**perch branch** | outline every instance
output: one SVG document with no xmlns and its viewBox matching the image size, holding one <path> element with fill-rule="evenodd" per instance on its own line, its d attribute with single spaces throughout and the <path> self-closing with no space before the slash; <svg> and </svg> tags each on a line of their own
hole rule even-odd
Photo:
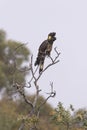
<svg viewBox="0 0 87 130">
<path fill-rule="evenodd" d="M 60 53 L 57 51 L 57 47 L 55 47 L 54 50 L 55 51 L 57 56 L 56 56 L 54 60 L 50 55 L 51 63 L 47 65 L 44 69 L 39 75 L 36 80 L 36 82 L 37 82 L 43 73 L 45 71 L 51 66 L 59 62 L 58 58 L 59 58 Z"/>
</svg>

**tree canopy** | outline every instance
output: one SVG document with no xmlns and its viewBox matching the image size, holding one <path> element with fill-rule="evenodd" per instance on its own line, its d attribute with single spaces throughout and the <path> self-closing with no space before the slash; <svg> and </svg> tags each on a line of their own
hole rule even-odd
<svg viewBox="0 0 87 130">
<path fill-rule="evenodd" d="M 30 109 L 29 106 L 24 102 L 26 101 L 20 100 L 22 99 L 15 101 L 17 102 L 15 102 L 11 100 L 8 100 L 6 97 L 4 98 L 0 101 L 0 107 L 1 105 L 0 110 L 0 130 L 18 130 L 19 127 L 21 123 L 22 118 L 24 117 L 25 120 L 26 118 L 27 111 L 28 113 Z M 45 130 L 52 129 L 57 130 L 59 129 L 55 126 L 57 125 L 51 124 L 50 123 L 49 116 L 51 112 L 53 109 L 50 104 L 47 103 L 45 104 L 43 109 L 41 109 L 41 113 L 42 113 L 38 123 L 38 129 L 41 130 Z M 24 130 L 29 130 L 29 122 L 27 119 L 25 125 L 26 125 Z M 43 97 L 39 97 L 39 101 L 38 104 L 39 106 L 39 102 L 43 102 L 45 99 Z M 30 97 L 28 97 L 32 99 L 34 97 L 32 96 Z"/>
<path fill-rule="evenodd" d="M 25 64 L 25 62 L 29 62 L 29 56 L 30 52 L 28 48 L 26 46 L 25 47 L 23 43 L 16 41 L 7 39 L 6 34 L 7 33 L 3 30 L 0 30 L 0 91 L 3 88 L 7 88 L 9 86 L 13 83 L 13 80 L 17 81 L 18 83 L 22 82 L 21 83 L 25 82 L 25 78 L 27 74 L 26 70 L 25 72 L 24 70 L 24 75 L 23 73 L 22 75 L 23 71 L 20 70 L 23 70 L 28 67 Z"/>
</svg>

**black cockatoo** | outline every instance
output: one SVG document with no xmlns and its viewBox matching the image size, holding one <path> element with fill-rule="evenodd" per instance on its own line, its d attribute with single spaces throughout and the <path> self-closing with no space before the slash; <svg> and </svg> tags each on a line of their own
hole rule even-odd
<svg viewBox="0 0 87 130">
<path fill-rule="evenodd" d="M 50 56 L 50 55 L 52 48 L 53 43 L 56 39 L 55 35 L 57 34 L 54 32 L 52 32 L 48 34 L 48 36 L 47 40 L 43 41 L 38 50 L 38 56 L 37 57 L 34 65 L 36 66 L 37 64 L 40 68 L 39 69 L 39 73 L 43 70 L 44 62 L 46 56 Z"/>
</svg>

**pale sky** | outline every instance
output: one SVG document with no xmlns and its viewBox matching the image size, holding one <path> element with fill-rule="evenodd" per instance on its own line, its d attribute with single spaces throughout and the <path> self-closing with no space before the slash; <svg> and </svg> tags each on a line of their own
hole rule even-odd
<svg viewBox="0 0 87 130">
<path fill-rule="evenodd" d="M 60 58 L 59 56 L 60 62 L 47 70 L 44 74 L 39 83 L 41 88 L 43 89 L 43 93 L 49 91 L 50 89 L 50 81 L 53 81 L 56 92 L 57 93 L 55 98 L 49 100 L 50 104 L 56 107 L 58 102 L 61 101 L 65 106 L 69 106 L 69 104 L 71 104 L 76 108 L 78 108 L 87 107 L 87 58 L 86 60 L 87 52 L 87 0 L 0 0 L 0 29 L 4 29 L 7 33 L 7 37 L 11 39 L 12 39 L 26 43 L 27 42 L 29 43 L 28 46 L 34 56 L 34 60 L 36 57 L 38 48 L 42 41 L 46 39 L 49 32 L 51 32 L 55 31 L 57 34 L 57 39 L 54 44 L 53 48 L 57 46 L 58 49 L 61 53 Z M 54 52 L 52 49 L 52 54 L 54 57 Z"/>
</svg>

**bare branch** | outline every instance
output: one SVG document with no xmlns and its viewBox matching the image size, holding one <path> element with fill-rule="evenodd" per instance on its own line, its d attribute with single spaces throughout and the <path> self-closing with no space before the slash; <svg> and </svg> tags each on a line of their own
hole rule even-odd
<svg viewBox="0 0 87 130">
<path fill-rule="evenodd" d="M 51 60 L 51 63 L 47 65 L 39 75 L 36 80 L 37 82 L 43 73 L 45 71 L 50 67 L 59 62 L 58 58 L 59 58 L 60 53 L 58 53 L 57 48 L 56 46 L 54 49 L 57 55 L 54 60 L 51 56 L 49 56 Z"/>
<path fill-rule="evenodd" d="M 33 62 L 33 54 L 31 57 L 31 62 L 30 66 L 32 75 L 32 79 L 33 78 L 36 80 L 35 74 L 33 70 L 33 64 L 32 66 Z"/>
<path fill-rule="evenodd" d="M 24 128 L 24 121 L 23 119 L 20 127 L 18 130 L 23 130 Z"/>
<path fill-rule="evenodd" d="M 54 82 L 50 83 L 51 88 L 51 92 L 50 93 L 46 93 L 50 95 L 41 103 L 43 104 L 39 104 L 41 105 L 38 107 L 38 113 L 43 106 L 48 100 L 49 98 L 54 97 L 55 97 L 56 93 L 56 91 L 53 91 L 53 83 Z"/>
<path fill-rule="evenodd" d="M 57 51 L 57 47 L 54 48 L 54 49 L 57 55 L 54 60 L 55 61 L 56 61 L 61 53 Z"/>
<path fill-rule="evenodd" d="M 38 77 L 36 79 L 35 75 L 37 71 L 38 67 L 37 67 L 35 71 L 33 71 L 33 54 L 31 57 L 31 62 L 29 70 L 30 68 L 32 75 L 32 76 L 31 80 L 28 82 L 31 87 L 31 85 L 30 84 L 33 79 L 36 81 L 34 83 L 36 84 L 39 79 L 43 73 L 45 71 L 51 66 L 59 62 L 59 60 L 57 60 L 60 54 L 59 52 L 58 54 L 57 48 L 56 50 L 56 46 L 54 49 L 57 55 L 54 60 L 51 56 L 49 56 L 52 62 L 44 68 L 44 70 L 40 73 Z"/>
<path fill-rule="evenodd" d="M 37 72 L 38 66 L 35 71 L 34 73 L 33 68 L 33 64 L 32 66 L 33 60 L 33 54 L 31 57 L 31 66 L 30 64 L 31 69 L 32 77 L 30 81 L 29 80 L 29 85 L 34 78 L 35 89 L 36 87 L 36 92 L 33 104 L 33 107 L 35 107 L 38 99 L 39 93 L 41 90 L 39 90 L 39 86 L 37 84 L 37 80 L 35 76 L 36 70 Z"/>
<path fill-rule="evenodd" d="M 49 56 L 51 60 L 51 63 L 46 66 L 41 73 L 37 76 L 36 77 L 36 73 L 38 69 L 38 66 L 34 71 L 33 64 L 33 54 L 31 57 L 29 68 L 28 68 L 24 70 L 20 70 L 18 71 L 24 72 L 30 70 L 31 74 L 31 77 L 29 82 L 28 83 L 29 86 L 26 86 L 15 83 L 15 85 L 14 85 L 17 89 L 17 90 L 20 94 L 21 95 L 22 95 L 26 103 L 30 105 L 31 106 L 31 110 L 29 114 L 29 115 L 33 115 L 31 114 L 38 116 L 39 116 L 39 113 L 41 109 L 46 103 L 49 99 L 50 98 L 54 98 L 56 94 L 56 92 L 53 88 L 53 82 L 50 83 L 50 86 L 51 88 L 49 93 L 45 93 L 47 94 L 47 98 L 38 106 L 37 105 L 39 94 L 42 90 L 39 88 L 38 81 L 44 72 L 50 67 L 59 62 L 59 58 L 58 60 L 60 54 L 57 50 L 57 48 L 54 48 L 54 50 L 56 54 L 55 58 L 53 58 L 50 56 Z M 35 96 L 32 102 L 28 99 L 27 98 L 24 92 L 24 87 L 31 88 L 32 86 L 32 82 L 34 83 L 35 91 L 36 89 L 35 94 Z M 23 126 L 24 128 L 24 123 L 22 123 L 19 129 L 20 130 L 22 130 L 22 127 L 24 130 Z M 20 47 L 22 46 L 20 46 L 16 48 L 15 51 L 16 53 L 16 50 Z M 30 128 L 30 130 L 34 129 L 32 128 Z M 18 69 L 17 66 L 16 69 Z M 14 62 L 15 64 L 15 61 Z"/>
<path fill-rule="evenodd" d="M 32 75 L 32 77 L 28 83 L 31 84 L 31 80 L 32 81 L 34 77 Z M 37 71 L 38 67 L 37 67 L 33 74 L 34 74 L 34 76 Z"/>
<path fill-rule="evenodd" d="M 23 86 L 18 84 L 17 82 L 15 85 L 14 83 L 14 87 L 16 87 L 18 92 L 21 94 L 19 95 L 22 95 L 26 103 L 29 104 L 33 109 L 33 105 L 32 102 L 28 99 L 27 99 L 25 95 L 24 91 L 23 87 L 24 88 Z"/>
<path fill-rule="evenodd" d="M 30 70 L 32 68 L 27 68 L 25 67 L 24 69 L 20 69 L 16 67 L 16 69 L 20 72 L 26 72 Z"/>
<path fill-rule="evenodd" d="M 40 90 L 41 92 L 41 89 L 39 90 L 39 85 L 38 88 L 36 86 L 36 93 L 33 104 L 34 108 L 36 107 L 37 102 L 39 95 Z"/>
</svg>

